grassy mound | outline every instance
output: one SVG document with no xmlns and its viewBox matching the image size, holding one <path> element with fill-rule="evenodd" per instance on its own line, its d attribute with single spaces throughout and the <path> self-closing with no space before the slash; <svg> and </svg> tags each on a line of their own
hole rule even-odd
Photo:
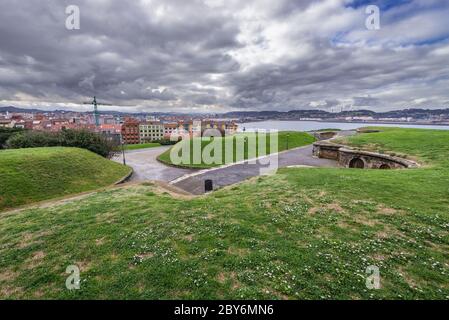
<svg viewBox="0 0 449 320">
<path fill-rule="evenodd" d="M 0 151 L 0 210 L 38 201 L 90 190 L 109 185 L 117 181 L 129 172 L 129 168 L 103 158 L 87 150 L 74 148 L 53 147 L 55 148 L 41 148 L 6 150 Z"/>
<path fill-rule="evenodd" d="M 229 136 L 225 138 L 215 138 L 221 148 L 222 157 L 219 163 L 206 163 L 202 158 L 200 163 L 195 163 L 194 158 L 194 146 L 196 141 L 200 141 L 202 154 L 208 145 L 212 143 L 210 138 L 195 138 L 188 140 L 181 141 L 175 148 L 180 148 L 179 156 L 182 156 L 182 144 L 186 144 L 190 143 L 190 153 L 189 158 L 191 159 L 187 163 L 177 164 L 180 167 L 204 169 L 231 163 L 241 160 L 245 160 L 257 157 L 248 153 L 248 139 L 244 144 L 243 159 L 237 159 L 236 151 L 237 147 L 237 139 L 245 139 L 241 137 L 255 137 L 257 156 L 260 156 L 259 151 L 260 146 L 259 137 L 254 133 L 247 133 L 243 134 L 238 134 L 233 136 Z M 311 144 L 315 141 L 314 137 L 308 133 L 291 131 L 293 132 L 282 131 L 278 133 L 278 152 Z M 174 165 L 174 164 L 171 158 L 171 148 L 158 157 L 158 160 L 169 165 Z M 232 154 L 229 158 L 229 161 L 226 157 L 225 147 L 228 141 L 232 141 Z M 266 154 L 274 152 L 270 145 L 270 140 L 267 136 L 266 141 Z M 211 153 L 213 156 L 214 152 Z"/>
<path fill-rule="evenodd" d="M 449 151 L 449 131 L 443 130 L 434 130 L 399 128 L 371 127 L 364 128 L 369 131 L 380 131 L 378 132 L 370 132 L 353 136 L 349 138 L 341 140 L 342 143 L 370 151 L 375 151 L 404 156 L 411 155 L 412 158 L 419 159 L 425 163 L 441 167 L 449 167 L 449 159 L 448 155 Z"/>
<path fill-rule="evenodd" d="M 449 131 L 405 129 L 389 129 L 382 132 L 348 138 L 348 143 L 362 147 L 381 148 L 411 155 L 426 163 L 427 167 L 407 170 L 379 170 L 296 168 L 282 169 L 277 175 L 259 178 L 203 196 L 190 199 L 172 196 L 155 185 L 147 184 L 112 189 L 48 208 L 30 209 L 18 213 L 0 215 L 0 298 L 146 299 L 401 299 L 448 299 L 449 251 Z M 66 267 L 74 264 L 80 267 L 81 289 L 73 291 L 65 290 Z M 381 278 L 379 291 L 366 288 L 366 268 L 371 265 L 378 266 Z"/>
</svg>

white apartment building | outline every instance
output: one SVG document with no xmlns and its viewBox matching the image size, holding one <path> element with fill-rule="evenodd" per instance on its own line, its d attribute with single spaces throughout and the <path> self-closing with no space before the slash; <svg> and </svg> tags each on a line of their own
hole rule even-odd
<svg viewBox="0 0 449 320">
<path fill-rule="evenodd" d="M 150 122 L 144 122 L 139 125 L 140 143 L 143 143 L 157 141 L 162 140 L 164 136 L 164 127 L 162 123 L 157 121 L 152 121 Z"/>
<path fill-rule="evenodd" d="M 179 134 L 178 133 L 178 123 L 176 122 L 172 123 L 164 123 L 164 136 L 166 139 L 170 138 L 172 134 L 175 135 Z"/>
</svg>

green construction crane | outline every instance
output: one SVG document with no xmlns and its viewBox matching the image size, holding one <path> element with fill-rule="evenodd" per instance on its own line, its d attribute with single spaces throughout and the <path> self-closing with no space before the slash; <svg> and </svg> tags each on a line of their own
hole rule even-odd
<svg viewBox="0 0 449 320">
<path fill-rule="evenodd" d="M 82 104 L 86 104 L 93 105 L 94 107 L 94 114 L 93 112 L 95 119 L 95 125 L 98 127 L 100 124 L 99 120 L 99 116 L 98 105 L 109 106 L 111 106 L 111 104 L 109 104 L 97 103 L 96 97 L 95 95 L 92 102 L 85 102 Z"/>
</svg>

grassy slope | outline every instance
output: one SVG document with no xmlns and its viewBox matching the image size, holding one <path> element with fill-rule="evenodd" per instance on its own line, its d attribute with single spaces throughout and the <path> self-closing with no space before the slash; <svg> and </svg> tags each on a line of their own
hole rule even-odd
<svg viewBox="0 0 449 320">
<path fill-rule="evenodd" d="M 135 150 L 148 148 L 152 148 L 161 146 L 161 144 L 159 143 L 142 143 L 144 144 L 139 144 L 125 145 L 124 149 L 127 150 Z"/>
<path fill-rule="evenodd" d="M 283 131 L 278 133 L 278 151 L 284 151 L 287 147 L 287 138 L 288 140 L 288 148 L 290 149 L 311 144 L 315 141 L 315 138 L 309 134 L 304 132 Z M 191 143 L 190 151 L 191 153 L 190 158 L 191 160 L 189 164 L 181 164 L 182 167 L 195 168 L 207 168 L 216 167 L 227 163 L 225 161 L 225 146 L 224 139 L 233 139 L 233 162 L 236 162 L 236 137 L 237 135 L 224 138 L 216 138 L 221 142 L 222 148 L 222 155 L 223 155 L 221 163 L 215 164 L 207 164 L 203 162 L 200 164 L 193 163 L 193 141 L 190 140 L 183 141 L 179 143 Z M 159 160 L 167 164 L 171 165 L 173 164 L 170 158 L 170 154 L 171 150 L 168 150 L 158 157 Z M 211 143 L 210 140 L 201 140 L 202 151 L 207 145 Z M 252 158 L 254 157 L 248 157 L 248 147 L 245 143 L 244 155 L 244 159 Z M 270 144 L 268 136 L 266 142 L 267 142 L 266 153 L 270 153 Z M 245 133 L 246 136 L 252 135 L 252 133 Z M 202 138 L 193 138 L 197 140 Z"/>
<path fill-rule="evenodd" d="M 449 131 L 390 129 L 385 132 L 350 138 L 353 144 L 382 145 L 383 149 L 413 154 L 429 164 L 428 168 L 396 171 L 344 169 L 283 169 L 275 176 L 263 177 L 192 200 L 176 199 L 148 184 L 106 191 L 53 208 L 28 210 L 0 218 L 0 297 L 51 298 L 295 298 L 303 299 L 316 298 L 406 298 L 449 298 L 449 187 Z M 74 293 L 64 289 L 65 269 L 70 263 L 81 267 L 82 289 Z M 381 290 L 368 290 L 365 286 L 365 268 L 370 265 L 380 266 Z"/>
<path fill-rule="evenodd" d="M 81 149 L 56 147 L 58 148 L 17 149 L 0 151 L 0 210 L 33 202 L 90 190 L 112 184 L 128 173 L 130 169 L 99 156 L 89 151 Z"/>
</svg>

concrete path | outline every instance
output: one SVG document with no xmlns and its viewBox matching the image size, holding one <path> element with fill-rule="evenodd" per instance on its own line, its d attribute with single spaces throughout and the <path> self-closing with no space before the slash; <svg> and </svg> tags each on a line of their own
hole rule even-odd
<svg viewBox="0 0 449 320">
<path fill-rule="evenodd" d="M 260 162 L 253 164 L 246 162 L 213 169 L 205 170 L 187 175 L 179 178 L 171 182 L 174 186 L 194 194 L 201 194 L 205 193 L 204 185 L 205 181 L 209 179 L 213 181 L 214 189 L 234 184 L 249 178 L 261 175 L 261 169 L 268 167 Z M 338 167 L 337 161 L 317 158 L 312 156 L 313 146 L 308 146 L 302 147 L 282 152 L 276 155 L 267 156 L 264 162 L 265 164 L 267 160 L 272 161 L 277 157 L 278 164 L 278 168 L 301 165 L 315 167 Z M 353 135 L 355 131 L 350 130 L 339 132 L 337 137 Z"/>
<path fill-rule="evenodd" d="M 214 189 L 240 182 L 246 179 L 260 175 L 262 171 L 267 168 L 266 162 L 278 161 L 278 168 L 299 165 L 317 167 L 336 167 L 338 162 L 326 159 L 320 159 L 312 156 L 313 145 L 303 147 L 294 149 L 265 157 L 264 162 L 248 163 L 248 162 L 233 164 L 222 167 L 204 170 L 185 169 L 167 166 L 157 161 L 156 157 L 171 147 L 169 146 L 164 146 L 153 148 L 131 151 L 127 151 L 125 155 L 127 164 L 134 169 L 134 173 L 130 181 L 134 182 L 150 180 L 157 180 L 167 182 L 181 189 L 193 194 L 202 194 L 205 192 L 204 187 L 204 182 L 209 179 L 213 181 Z M 345 136 L 354 134 L 354 131 L 341 131 L 338 136 Z M 120 155 L 112 160 L 122 163 L 122 156 Z"/>
<path fill-rule="evenodd" d="M 129 151 L 125 151 L 126 164 L 133 168 L 134 172 L 130 180 L 132 182 L 151 180 L 156 180 L 168 182 L 185 175 L 196 171 L 197 170 L 184 169 L 167 166 L 157 161 L 156 157 L 171 147 L 169 146 L 163 146 L 159 147 Z M 112 159 L 117 162 L 123 163 L 122 154 Z"/>
<path fill-rule="evenodd" d="M 276 155 L 270 155 L 264 158 L 264 162 L 262 165 L 258 160 L 255 164 L 246 162 L 213 169 L 203 170 L 177 179 L 171 182 L 174 186 L 194 194 L 202 194 L 205 192 L 204 187 L 204 181 L 209 179 L 213 181 L 214 189 L 234 184 L 249 178 L 261 175 L 262 170 L 269 168 L 266 164 L 268 160 L 272 163 L 278 162 L 278 168 L 299 165 L 317 167 L 337 167 L 336 161 L 316 158 L 312 156 L 312 146 L 305 146 L 305 147 L 293 149 L 288 151 L 282 152 Z"/>
</svg>

